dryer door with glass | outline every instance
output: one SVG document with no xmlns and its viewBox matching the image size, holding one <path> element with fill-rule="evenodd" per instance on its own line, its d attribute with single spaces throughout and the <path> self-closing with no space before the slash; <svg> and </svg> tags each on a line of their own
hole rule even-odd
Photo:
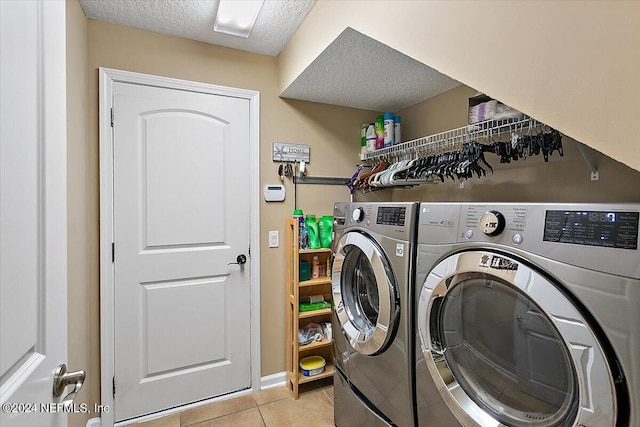
<svg viewBox="0 0 640 427">
<path fill-rule="evenodd" d="M 332 292 L 338 321 L 350 345 L 358 352 L 365 355 L 374 355 L 384 351 L 391 340 L 394 331 L 398 311 L 397 284 L 389 262 L 381 247 L 369 236 L 360 232 L 347 232 L 340 238 L 335 247 L 335 255 L 332 271 Z"/>
<path fill-rule="evenodd" d="M 605 354 L 595 333 L 571 299 L 546 277 L 515 258 L 491 251 L 467 251 L 450 256 L 435 266 L 420 289 L 417 324 L 422 348 L 428 368 L 444 400 L 463 425 L 549 427 L 578 425 L 612 427 L 616 425 L 617 407 L 614 379 Z"/>
</svg>

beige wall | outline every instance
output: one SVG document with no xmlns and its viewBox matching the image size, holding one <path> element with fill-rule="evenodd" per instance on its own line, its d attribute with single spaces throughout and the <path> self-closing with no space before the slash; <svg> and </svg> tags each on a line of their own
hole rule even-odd
<svg viewBox="0 0 640 427">
<path fill-rule="evenodd" d="M 640 146 L 637 142 L 637 128 L 640 120 L 640 51 L 637 46 L 640 39 L 640 1 L 517 1 L 507 2 L 485 1 L 345 1 L 318 1 L 279 58 L 281 91 L 288 86 L 346 27 L 350 27 L 491 96 L 640 171 Z"/>
<path fill-rule="evenodd" d="M 99 239 L 99 191 L 98 66 L 260 91 L 261 96 L 260 121 L 260 146 L 261 188 L 266 184 L 280 183 L 277 173 L 277 164 L 271 161 L 272 141 L 310 144 L 311 159 L 308 169 L 309 176 L 349 177 L 355 169 L 359 147 L 360 124 L 374 114 L 367 111 L 296 101 L 281 100 L 278 96 L 277 67 L 275 58 L 101 22 L 88 20 L 88 139 L 86 147 L 73 147 L 76 156 L 87 156 L 87 163 L 75 162 L 71 174 L 86 174 L 85 184 L 78 186 L 72 209 L 86 209 L 86 226 L 72 229 L 78 242 L 85 241 L 88 271 L 81 274 L 86 281 L 80 295 L 88 308 L 69 306 L 70 320 L 86 326 L 82 333 L 90 338 L 81 348 L 70 348 L 80 360 L 89 358 L 88 369 L 92 401 L 99 401 Z M 294 190 L 290 180 L 285 180 L 287 197 L 284 203 L 267 203 L 261 200 L 261 306 L 262 376 L 285 371 L 285 282 L 284 220 L 293 213 Z M 297 185 L 298 206 L 308 213 L 331 214 L 334 201 L 347 201 L 349 196 L 346 187 L 311 185 Z M 268 248 L 268 230 L 280 230 L 281 244 L 279 248 Z M 75 267 L 70 258 L 70 270 Z"/>
<path fill-rule="evenodd" d="M 577 148 L 574 140 L 565 136 L 563 140 L 564 156 L 560 157 L 556 152 L 550 157 L 548 163 L 544 162 L 542 155 L 534 156 L 508 164 L 500 164 L 498 156 L 487 154 L 486 159 L 496 171 L 494 175 L 465 181 L 463 189 L 451 181 L 445 183 L 424 185 L 411 189 L 388 189 L 365 195 L 359 194 L 357 200 L 432 201 L 496 201 L 563 202 L 640 202 L 640 173 L 588 147 L 584 148 L 600 175 L 600 181 L 591 181 L 589 168 Z M 467 114 L 468 98 L 478 92 L 466 86 L 461 86 L 441 95 L 401 111 L 404 139 L 412 139 L 464 126 L 467 124 Z"/>
<path fill-rule="evenodd" d="M 90 373 L 75 403 L 99 402 L 99 377 L 92 373 L 99 372 L 99 362 L 96 358 L 99 353 L 98 331 L 90 327 L 91 307 L 97 305 L 92 300 L 98 293 L 90 287 L 87 250 L 88 246 L 87 235 L 90 231 L 88 227 L 87 214 L 88 190 L 87 181 L 88 111 L 87 21 L 78 1 L 70 1 L 66 3 L 67 43 L 67 209 L 68 219 L 67 234 L 68 276 L 67 280 L 68 316 L 68 365 L 71 370 L 85 369 Z M 89 415 L 77 413 L 69 415 L 69 427 L 85 426 Z"/>
</svg>

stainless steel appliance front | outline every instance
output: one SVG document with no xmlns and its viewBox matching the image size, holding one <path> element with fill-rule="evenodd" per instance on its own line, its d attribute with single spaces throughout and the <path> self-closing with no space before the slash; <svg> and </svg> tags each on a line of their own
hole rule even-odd
<svg viewBox="0 0 640 427">
<path fill-rule="evenodd" d="M 410 298 L 415 259 L 416 203 L 381 203 L 371 204 L 355 203 L 351 204 L 336 204 L 334 211 L 334 257 L 332 265 L 332 289 L 335 307 L 336 340 L 335 347 L 338 360 L 334 385 L 344 401 L 357 402 L 347 407 L 341 404 L 335 405 L 335 422 L 338 427 L 361 425 L 358 420 L 367 420 L 368 425 L 380 425 L 415 426 L 415 416 L 413 397 L 413 364 L 409 362 L 413 346 L 412 304 Z"/>
<path fill-rule="evenodd" d="M 422 204 L 418 240 L 417 277 L 417 404 L 419 426 L 461 425 L 468 426 L 599 426 L 638 425 L 638 352 L 640 348 L 640 325 L 627 319 L 637 319 L 640 305 L 640 273 L 638 249 L 638 205 L 528 205 Z M 432 416 L 435 408 L 444 409 L 443 422 Z"/>
</svg>

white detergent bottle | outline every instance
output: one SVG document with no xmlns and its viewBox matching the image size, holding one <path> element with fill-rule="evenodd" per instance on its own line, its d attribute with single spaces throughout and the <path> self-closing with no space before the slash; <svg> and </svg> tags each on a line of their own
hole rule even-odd
<svg viewBox="0 0 640 427">
<path fill-rule="evenodd" d="M 392 112 L 385 112 L 384 117 L 384 147 L 388 147 L 394 144 L 394 117 Z"/>
</svg>

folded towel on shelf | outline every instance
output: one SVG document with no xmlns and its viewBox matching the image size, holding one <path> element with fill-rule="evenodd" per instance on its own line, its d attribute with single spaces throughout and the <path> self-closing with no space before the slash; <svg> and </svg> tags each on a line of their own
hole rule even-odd
<svg viewBox="0 0 640 427">
<path fill-rule="evenodd" d="M 313 303 L 303 303 L 299 304 L 299 311 L 302 312 L 318 310 L 331 307 L 331 304 L 327 302 L 323 301 L 319 302 Z"/>
<path fill-rule="evenodd" d="M 324 336 L 322 326 L 316 323 L 310 323 L 305 326 L 299 329 L 298 335 L 298 339 L 299 345 L 305 345 L 311 343 L 315 341 L 320 341 Z"/>
<path fill-rule="evenodd" d="M 497 106 L 498 102 L 495 100 L 491 100 L 479 104 L 469 108 L 469 123 L 472 124 L 484 121 L 493 119 L 496 114 Z"/>
<path fill-rule="evenodd" d="M 498 103 L 496 107 L 496 112 L 492 120 L 507 120 L 511 119 L 516 120 L 520 120 L 524 118 L 524 114 L 517 110 L 502 103 Z"/>
<path fill-rule="evenodd" d="M 508 119 L 518 120 L 523 119 L 524 115 L 519 111 L 495 100 L 490 100 L 471 107 L 469 109 L 469 124 L 473 124 L 489 120 L 510 120 Z"/>
</svg>

